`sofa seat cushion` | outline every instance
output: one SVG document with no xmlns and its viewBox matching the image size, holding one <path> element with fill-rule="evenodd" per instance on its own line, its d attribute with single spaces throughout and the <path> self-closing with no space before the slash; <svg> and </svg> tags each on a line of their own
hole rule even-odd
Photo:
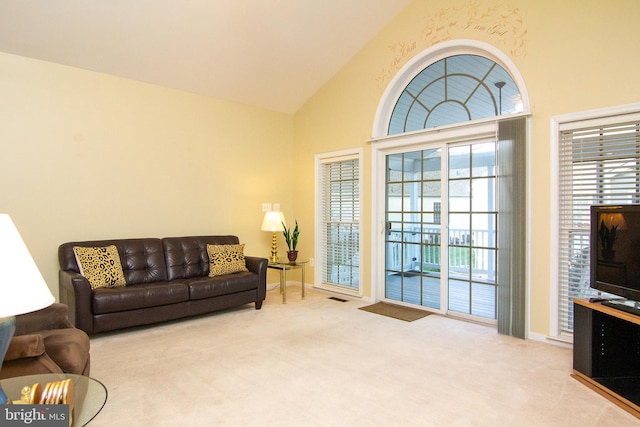
<svg viewBox="0 0 640 427">
<path fill-rule="evenodd" d="M 255 273 L 247 272 L 240 272 L 236 273 L 211 277 L 205 277 L 190 279 L 185 282 L 189 289 L 189 294 L 190 300 L 195 300 L 202 299 L 241 292 L 258 288 L 258 277 Z"/>
<path fill-rule="evenodd" d="M 93 291 L 92 302 L 94 314 L 104 314 L 164 305 L 183 302 L 187 301 L 189 297 L 189 290 L 186 284 L 182 282 L 156 282 L 158 283 L 130 285 L 126 287 L 116 288 L 101 288 Z"/>
</svg>

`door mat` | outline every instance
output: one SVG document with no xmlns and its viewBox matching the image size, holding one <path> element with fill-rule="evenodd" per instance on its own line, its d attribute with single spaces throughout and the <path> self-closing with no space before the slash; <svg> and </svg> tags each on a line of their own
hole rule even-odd
<svg viewBox="0 0 640 427">
<path fill-rule="evenodd" d="M 409 322 L 411 322 L 430 315 L 432 313 L 422 310 L 383 302 L 379 302 L 368 306 L 358 308 L 360 309 L 369 312 L 386 316 Z"/>
</svg>

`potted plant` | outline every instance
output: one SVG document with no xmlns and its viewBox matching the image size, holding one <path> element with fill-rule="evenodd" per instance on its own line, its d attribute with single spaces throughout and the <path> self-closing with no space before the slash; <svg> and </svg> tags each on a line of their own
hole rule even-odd
<svg viewBox="0 0 640 427">
<path fill-rule="evenodd" d="M 602 252 L 603 258 L 607 259 L 611 259 L 615 256 L 615 252 L 613 248 L 617 235 L 617 230 L 618 226 L 612 224 L 610 228 L 606 226 L 605 222 L 606 221 L 602 220 L 600 225 L 599 234 L 601 240 L 602 246 Z"/>
<path fill-rule="evenodd" d="M 283 234 L 285 238 L 288 248 L 287 256 L 290 262 L 294 262 L 297 258 L 298 251 L 296 249 L 298 241 L 299 233 L 300 233 L 298 224 L 296 219 L 295 224 L 295 228 L 292 230 L 285 225 L 284 222 L 282 223 L 283 227 Z"/>
</svg>

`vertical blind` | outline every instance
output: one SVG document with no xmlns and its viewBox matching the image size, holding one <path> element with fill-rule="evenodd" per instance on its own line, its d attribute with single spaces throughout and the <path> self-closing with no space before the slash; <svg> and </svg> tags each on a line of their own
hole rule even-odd
<svg viewBox="0 0 640 427">
<path fill-rule="evenodd" d="M 498 274 L 498 293 L 497 316 L 499 333 L 521 338 L 525 338 L 526 330 L 526 219 L 527 205 L 526 200 L 527 118 L 522 117 L 514 119 L 503 120 L 498 123 Z"/>
<path fill-rule="evenodd" d="M 619 204 L 638 203 L 640 194 L 640 118 L 626 116 L 560 124 L 559 163 L 559 221 L 560 225 L 559 282 L 559 333 L 573 333 L 573 299 L 593 297 L 597 293 L 590 288 L 590 206 L 596 204 Z"/>
<path fill-rule="evenodd" d="M 357 290 L 359 287 L 360 205 L 359 160 L 357 156 L 335 161 L 329 161 L 322 164 L 321 169 L 321 180 L 322 196 L 321 200 L 322 224 L 322 231 L 321 236 L 324 255 L 321 259 L 322 279 L 323 284 L 328 284 L 342 286 Z"/>
</svg>

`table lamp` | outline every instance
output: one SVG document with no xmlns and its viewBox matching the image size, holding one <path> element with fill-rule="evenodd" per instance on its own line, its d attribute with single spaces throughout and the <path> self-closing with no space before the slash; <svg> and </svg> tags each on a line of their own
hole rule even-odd
<svg viewBox="0 0 640 427">
<path fill-rule="evenodd" d="M 50 306 L 55 300 L 14 224 L 8 214 L 0 214 L 0 369 L 12 337 L 15 331 L 15 316 L 21 314 L 32 312 Z M 0 404 L 5 404 L 8 400 L 6 395 L 0 386 Z"/>
<path fill-rule="evenodd" d="M 262 231 L 267 231 L 272 232 L 272 241 L 270 262 L 274 263 L 278 261 L 277 248 L 276 233 L 284 231 L 283 225 L 285 221 L 283 213 L 279 211 L 269 211 L 265 213 L 265 215 L 261 226 Z"/>
</svg>

